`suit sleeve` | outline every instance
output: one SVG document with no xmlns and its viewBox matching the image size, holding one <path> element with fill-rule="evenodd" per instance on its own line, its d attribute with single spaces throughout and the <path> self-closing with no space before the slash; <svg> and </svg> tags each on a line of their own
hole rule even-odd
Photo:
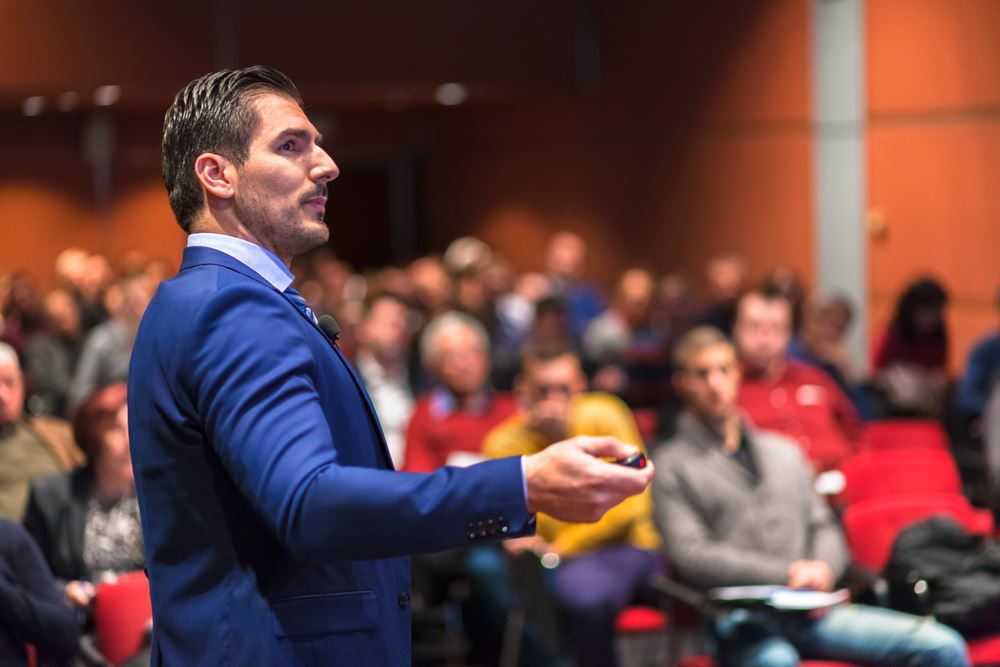
<svg viewBox="0 0 1000 667">
<path fill-rule="evenodd" d="M 521 465 L 517 457 L 491 461 L 463 469 L 446 467 L 429 474 L 407 473 L 342 465 L 337 452 L 374 445 L 366 433 L 331 432 L 316 387 L 317 365 L 306 336 L 314 332 L 300 325 L 293 307 L 278 295 L 258 285 L 234 285 L 218 291 L 196 317 L 189 367 L 182 369 L 207 438 L 237 486 L 273 528 L 277 537 L 288 549 L 304 558 L 349 560 L 382 558 L 457 547 L 475 540 L 516 536 L 533 530 L 523 497 Z M 344 392 L 357 392 L 353 384 L 343 387 Z"/>
</svg>

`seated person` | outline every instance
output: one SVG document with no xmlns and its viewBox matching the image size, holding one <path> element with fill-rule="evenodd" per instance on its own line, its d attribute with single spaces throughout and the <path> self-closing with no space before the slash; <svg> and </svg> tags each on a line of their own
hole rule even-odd
<svg viewBox="0 0 1000 667">
<path fill-rule="evenodd" d="M 407 429 L 403 470 L 414 472 L 429 472 L 445 465 L 469 465 L 482 459 L 482 441 L 488 431 L 516 410 L 513 397 L 494 391 L 488 383 L 490 364 L 488 335 L 482 325 L 470 315 L 456 312 L 448 312 L 433 319 L 423 331 L 420 348 L 421 361 L 436 383 L 431 391 L 417 400 Z"/>
<path fill-rule="evenodd" d="M 684 336 L 675 352 L 675 383 L 686 404 L 676 437 L 657 450 L 653 492 L 655 512 L 670 564 L 684 581 L 702 590 L 731 585 L 782 585 L 830 592 L 850 560 L 844 537 L 829 508 L 813 491 L 813 473 L 797 446 L 779 434 L 760 431 L 742 417 L 737 402 L 741 372 L 731 343 L 716 329 L 699 327 Z M 968 665 L 965 643 L 955 631 L 934 621 L 890 610 L 843 603 L 819 613 L 775 613 L 762 610 L 738 609 L 713 621 L 722 667 L 771 667 L 799 665 L 800 658 L 893 666 L 953 667 Z"/>
<path fill-rule="evenodd" d="M 949 382 L 948 368 L 949 332 L 945 311 L 949 301 L 948 293 L 935 278 L 925 277 L 912 282 L 899 297 L 892 320 L 876 346 L 872 365 L 874 384 L 884 392 L 884 405 L 882 411 L 887 417 L 912 417 L 941 418 L 944 413 Z"/>
<path fill-rule="evenodd" d="M 992 392 L 1000 379 L 1000 331 L 996 330 L 979 340 L 968 356 L 964 372 L 958 382 L 955 397 L 955 407 L 959 417 L 966 421 L 977 421 L 982 415 Z M 1000 310 L 1000 291 L 998 289 L 996 305 Z"/>
<path fill-rule="evenodd" d="M 836 468 L 842 460 L 857 452 L 861 433 L 860 419 L 852 402 L 828 375 L 816 368 L 789 358 L 788 349 L 792 328 L 792 307 L 785 298 L 777 294 L 753 291 L 740 298 L 734 330 L 734 337 L 743 367 L 744 378 L 739 395 L 739 404 L 753 422 L 761 428 L 780 432 L 795 441 L 818 471 Z"/>
<path fill-rule="evenodd" d="M 537 535 L 504 543 L 504 548 L 515 554 L 530 550 L 551 560 L 557 556 L 560 564 L 554 571 L 555 595 L 565 616 L 568 643 L 577 665 L 616 665 L 613 643 L 616 615 L 632 602 L 639 587 L 661 568 L 662 559 L 658 553 L 659 539 L 651 520 L 648 493 L 630 498 L 606 513 L 599 522 L 591 524 L 566 524 L 540 513 L 537 517 Z M 500 457 L 535 454 L 557 441 L 581 435 L 612 436 L 640 448 L 644 447 L 631 412 L 617 397 L 601 393 L 585 393 L 586 383 L 579 359 L 570 347 L 562 346 L 534 346 L 526 350 L 522 371 L 514 385 L 520 411 L 493 429 L 486 437 L 483 451 L 488 457 Z M 470 560 L 474 578 L 482 574 L 475 569 L 481 567 L 486 573 L 506 577 L 499 551 L 479 550 Z M 506 592 L 502 582 L 493 582 L 503 596 Z"/>
<path fill-rule="evenodd" d="M 845 297 L 832 296 L 812 299 L 805 305 L 799 334 L 789 343 L 788 354 L 790 358 L 823 370 L 852 401 L 861 416 L 868 418 L 874 417 L 874 408 L 858 371 L 855 367 L 848 348 L 847 335 L 853 319 L 853 307 Z"/>
<path fill-rule="evenodd" d="M 77 649 L 78 633 L 75 615 L 70 607 L 66 605 L 35 543 L 20 525 L 0 518 L 0 664 L 12 667 L 28 666 L 26 644 L 32 644 L 36 650 L 39 664 L 50 665 L 69 665 Z"/>
<path fill-rule="evenodd" d="M 0 517 L 20 521 L 24 512 L 30 480 L 73 468 L 83 463 L 84 456 L 74 444 L 70 427 L 64 420 L 45 417 L 29 417 L 24 413 L 25 381 L 15 350 L 5 343 L 0 342 L 0 469 L 3 473 L 0 483 Z"/>
<path fill-rule="evenodd" d="M 655 318 L 655 277 L 646 269 L 634 268 L 624 272 L 618 282 L 611 307 L 589 324 L 584 335 L 582 348 L 588 364 L 595 369 L 593 384 L 595 388 L 620 395 L 631 407 L 651 407 L 660 405 L 669 376 L 666 332 Z"/>
<path fill-rule="evenodd" d="M 88 465 L 75 471 L 38 480 L 33 483 L 24 520 L 25 527 L 35 539 L 54 574 L 64 587 L 67 598 L 82 608 L 88 607 L 94 592 L 94 583 L 109 575 L 142 569 L 144 565 L 143 543 L 130 456 L 127 426 L 126 385 L 118 384 L 100 390 L 84 401 L 74 417 L 74 431 L 78 442 L 88 456 Z"/>
<path fill-rule="evenodd" d="M 389 293 L 384 293 L 371 299 L 366 308 L 357 335 L 357 348 L 354 359 L 358 370 L 364 381 L 380 422 L 392 460 L 397 466 L 403 462 L 405 444 L 404 433 L 413 408 L 414 400 L 411 378 L 409 353 L 411 336 L 408 323 L 408 308 L 401 299 Z"/>
</svg>

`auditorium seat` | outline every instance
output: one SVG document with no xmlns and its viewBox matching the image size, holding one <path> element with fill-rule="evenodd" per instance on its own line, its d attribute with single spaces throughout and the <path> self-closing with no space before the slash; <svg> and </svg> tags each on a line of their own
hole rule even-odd
<svg viewBox="0 0 1000 667">
<path fill-rule="evenodd" d="M 864 448 L 874 450 L 927 447 L 946 450 L 950 449 L 948 437 L 942 426 L 937 421 L 921 419 L 888 419 L 869 422 L 865 429 L 862 441 Z"/>
<path fill-rule="evenodd" d="M 97 589 L 94 600 L 94 613 L 98 647 L 101 652 L 110 663 L 117 666 L 141 649 L 145 632 L 152 615 L 148 580 L 143 572 L 134 572 L 121 575 L 115 580 L 101 583 Z"/>
<path fill-rule="evenodd" d="M 940 514 L 951 516 L 964 526 L 969 532 L 982 535 L 990 535 L 993 530 L 993 516 L 988 511 L 976 509 L 963 497 L 955 494 L 927 493 L 884 496 L 870 498 L 847 506 L 843 514 L 844 529 L 856 563 L 875 572 L 881 572 L 888 559 L 894 539 L 901 530 L 912 524 L 929 517 Z"/>
<path fill-rule="evenodd" d="M 717 667 L 717 663 L 711 657 L 700 656 L 690 656 L 685 658 L 679 663 L 679 667 Z M 805 660 L 800 663 L 800 667 L 858 667 L 852 663 L 848 663 L 829 661 L 821 661 Z"/>
<path fill-rule="evenodd" d="M 619 614 L 616 620 L 616 630 L 619 659 L 622 665 L 642 665 L 661 664 L 666 660 L 668 639 L 668 631 L 670 624 L 668 615 L 662 610 L 647 606 L 636 605 L 626 609 Z"/>
<path fill-rule="evenodd" d="M 960 475 L 955 461 L 947 450 L 926 447 L 910 449 L 888 449 L 863 452 L 845 461 L 839 469 L 844 476 L 845 488 L 836 499 L 837 504 L 848 505 L 875 497 L 915 493 L 940 493 L 962 495 L 962 485 Z"/>
</svg>

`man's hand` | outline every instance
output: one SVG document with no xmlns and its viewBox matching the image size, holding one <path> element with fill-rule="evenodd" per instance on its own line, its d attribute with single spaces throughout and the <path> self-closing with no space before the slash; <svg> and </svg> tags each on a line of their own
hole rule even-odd
<svg viewBox="0 0 1000 667">
<path fill-rule="evenodd" d="M 611 437 L 592 437 L 581 436 L 547 446 L 542 452 L 525 457 L 525 470 L 528 493 L 528 511 L 542 512 L 560 520 L 577 523 L 598 521 L 606 511 L 628 497 L 642 492 L 652 480 L 654 469 L 651 463 L 641 470 L 603 461 L 600 457 L 619 459 L 635 454 L 638 450 Z"/>
<path fill-rule="evenodd" d="M 834 583 L 832 570 L 826 562 L 814 560 L 800 560 L 792 563 L 789 569 L 788 587 L 793 588 L 808 588 L 825 592 L 831 591 Z"/>
<path fill-rule="evenodd" d="M 95 587 L 91 582 L 71 581 L 66 584 L 64 592 L 67 600 L 71 603 L 81 607 L 87 607 L 90 603 L 95 593 Z"/>
</svg>

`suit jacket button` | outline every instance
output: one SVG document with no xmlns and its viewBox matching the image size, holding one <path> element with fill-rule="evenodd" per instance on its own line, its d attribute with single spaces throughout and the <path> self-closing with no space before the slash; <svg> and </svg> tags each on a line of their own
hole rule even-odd
<svg viewBox="0 0 1000 667">
<path fill-rule="evenodd" d="M 411 598 L 409 593 L 401 593 L 398 598 L 398 604 L 401 609 L 408 609 L 410 606 L 410 602 Z"/>
<path fill-rule="evenodd" d="M 471 532 L 467 533 L 467 537 L 470 539 L 474 539 L 476 537 L 476 533 L 473 531 L 469 531 Z"/>
</svg>

